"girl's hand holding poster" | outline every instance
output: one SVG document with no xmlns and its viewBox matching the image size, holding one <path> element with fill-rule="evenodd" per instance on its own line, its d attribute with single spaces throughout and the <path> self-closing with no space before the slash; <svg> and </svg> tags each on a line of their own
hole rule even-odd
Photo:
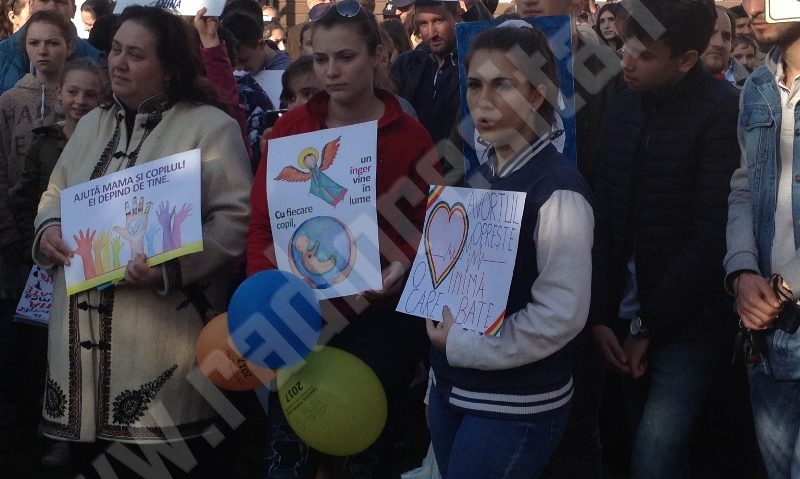
<svg viewBox="0 0 800 479">
<path fill-rule="evenodd" d="M 278 267 L 285 271 L 291 271 L 309 285 L 321 300 L 382 289 L 376 206 L 377 121 L 269 140 L 267 167 L 267 190 L 271 229 Z"/>
<path fill-rule="evenodd" d="M 409 315 L 441 321 L 443 307 L 448 306 L 457 324 L 466 329 L 497 335 L 505 317 L 505 311 L 515 262 L 526 193 L 438 186 L 432 186 L 429 194 L 422 239 L 408 279 L 396 310 Z"/>
<path fill-rule="evenodd" d="M 146 255 L 148 266 L 154 266 L 183 255 L 203 250 L 200 195 L 200 149 L 195 149 L 136 166 L 61 191 L 62 238 L 77 255 L 70 265 L 65 267 L 67 290 L 69 295 L 123 279 L 127 262 L 139 255 Z"/>
</svg>

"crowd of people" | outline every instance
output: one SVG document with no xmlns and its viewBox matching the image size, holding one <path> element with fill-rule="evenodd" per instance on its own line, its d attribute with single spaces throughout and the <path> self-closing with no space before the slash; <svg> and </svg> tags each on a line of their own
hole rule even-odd
<svg viewBox="0 0 800 479">
<path fill-rule="evenodd" d="M 23 404 L 40 402 L 41 463 L 88 477 L 228 477 L 236 448 L 257 448 L 264 459 L 248 478 L 395 478 L 398 449 L 428 451 L 436 470 L 415 471 L 430 478 L 601 478 L 615 459 L 628 478 L 800 478 L 800 256 L 800 225 L 797 109 L 800 68 L 800 23 L 766 23 L 764 0 L 748 0 L 729 10 L 709 0 L 626 0 L 597 5 L 592 0 L 517 0 L 501 12 L 496 1 L 390 0 L 378 14 L 372 0 L 308 1 L 308 17 L 287 28 L 280 22 L 285 5 L 255 0 L 229 0 L 218 18 L 202 9 L 190 18 L 156 6 L 129 6 L 116 15 L 109 0 L 4 0 L 0 29 L 0 250 L 0 422 L 24 421 Z M 226 306 L 241 279 L 276 267 L 266 175 L 271 139 L 377 121 L 377 210 L 382 288 L 320 303 L 324 321 L 344 325 L 326 344 L 351 352 L 374 370 L 386 393 L 389 413 L 383 433 L 366 451 L 336 458 L 313 449 L 293 431 L 274 392 L 265 401 L 266 442 L 218 445 L 233 416 L 218 401 L 241 401 L 240 393 L 222 396 L 210 382 L 196 380 L 195 343 L 205 323 Z M 430 184 L 526 193 L 505 317 L 499 336 L 461 329 L 447 305 L 438 324 L 395 311 L 420 242 Z M 91 259 L 91 242 L 76 236 L 77 250 L 61 234 L 61 190 L 197 147 L 201 153 L 201 202 L 203 251 L 149 267 L 136 212 L 125 217 L 132 253 L 122 283 L 68 295 L 63 266 Z M 54 288 L 49 327 L 15 322 L 15 308 L 34 263 L 52 273 Z M 574 95 L 564 99 L 558 63 L 565 38 L 570 38 Z M 494 20 L 459 51 L 455 24 Z M 528 20 L 568 14 L 567 29 L 549 37 Z M 424 384 L 424 415 L 403 408 L 419 383 Z M 430 433 L 399 441 L 402 424 L 417 421 Z M 574 145 L 563 145 L 566 114 L 575 126 Z M 89 39 L 81 38 L 72 21 L 78 10 Z M 477 166 L 464 161 L 467 151 L 478 155 Z"/>
</svg>

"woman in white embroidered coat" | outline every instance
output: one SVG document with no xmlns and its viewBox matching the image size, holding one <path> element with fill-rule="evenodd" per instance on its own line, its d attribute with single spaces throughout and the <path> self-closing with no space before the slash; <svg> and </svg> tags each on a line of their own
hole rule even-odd
<svg viewBox="0 0 800 479">
<path fill-rule="evenodd" d="M 202 304 L 224 311 L 228 283 L 235 261 L 244 254 L 249 208 L 248 197 L 252 181 L 247 154 L 236 122 L 211 104 L 194 63 L 194 47 L 180 18 L 154 7 L 130 7 L 123 12 L 108 61 L 114 101 L 87 114 L 80 122 L 57 163 L 39 207 L 33 253 L 38 264 L 55 268 L 55 289 L 49 335 L 47 394 L 43 414 L 43 432 L 54 438 L 86 442 L 101 440 L 150 443 L 197 437 L 207 429 L 216 412 L 207 399 L 213 386 L 195 371 L 195 342 L 203 325 Z M 67 296 L 62 265 L 79 259 L 61 238 L 59 193 L 62 189 L 136 165 L 195 148 L 201 148 L 202 170 L 201 200 L 204 250 L 151 268 L 146 265 L 142 254 L 127 264 L 125 281 L 114 287 Z"/>
</svg>

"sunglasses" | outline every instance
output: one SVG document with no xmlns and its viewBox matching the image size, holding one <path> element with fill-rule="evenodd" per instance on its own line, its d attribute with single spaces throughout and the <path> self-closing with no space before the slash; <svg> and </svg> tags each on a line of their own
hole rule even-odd
<svg viewBox="0 0 800 479">
<path fill-rule="evenodd" d="M 348 18 L 356 16 L 361 11 L 361 5 L 355 0 L 343 0 L 335 3 L 320 3 L 311 8 L 308 13 L 310 21 L 316 21 L 326 16 L 333 11 L 336 11 L 340 16 Z"/>
</svg>

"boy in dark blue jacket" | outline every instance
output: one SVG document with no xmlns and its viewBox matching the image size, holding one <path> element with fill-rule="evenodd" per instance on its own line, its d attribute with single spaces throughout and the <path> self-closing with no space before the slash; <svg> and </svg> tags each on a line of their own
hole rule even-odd
<svg viewBox="0 0 800 479">
<path fill-rule="evenodd" d="M 627 88 L 618 94 L 612 103 L 605 122 L 607 128 L 596 186 L 596 218 L 593 285 L 589 320 L 598 350 L 612 369 L 633 379 L 626 382 L 627 407 L 634 434 L 631 468 L 631 478 L 681 478 L 687 467 L 691 435 L 709 392 L 715 372 L 729 359 L 734 320 L 723 288 L 726 214 L 730 178 L 738 164 L 739 150 L 736 134 L 737 90 L 725 82 L 712 76 L 699 59 L 713 33 L 716 15 L 712 2 L 704 0 L 644 0 L 626 4 L 617 20 L 624 42 L 622 69 Z"/>
</svg>

